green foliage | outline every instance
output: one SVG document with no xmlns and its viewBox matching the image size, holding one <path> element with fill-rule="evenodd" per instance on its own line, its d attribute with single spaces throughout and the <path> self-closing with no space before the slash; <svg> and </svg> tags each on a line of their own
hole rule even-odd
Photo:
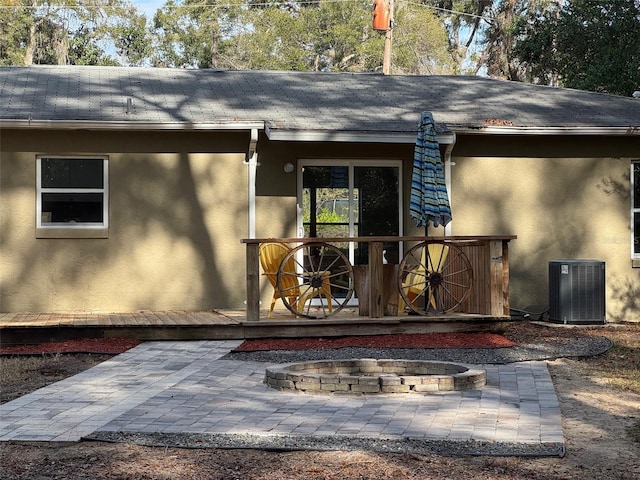
<svg viewBox="0 0 640 480">
<path fill-rule="evenodd" d="M 321 1 L 309 3 L 258 3 L 242 8 L 229 2 L 210 3 L 208 9 L 201 7 L 196 8 L 197 0 L 185 0 L 180 3 L 170 0 L 155 14 L 154 23 L 157 39 L 157 54 L 153 61 L 154 65 L 204 68 L 211 67 L 239 69 L 301 70 L 324 71 L 376 71 L 381 69 L 385 37 L 371 28 L 372 17 L 370 0 L 356 0 L 348 2 Z M 450 73 L 453 69 L 448 55 L 445 30 L 426 8 L 406 7 L 399 14 L 400 21 L 394 35 L 393 62 L 395 71 L 408 73 L 443 72 Z"/>
<path fill-rule="evenodd" d="M 243 68 L 287 70 L 342 71 L 363 71 L 376 69 L 382 64 L 383 39 L 370 28 L 371 18 L 371 6 L 369 1 L 361 0 L 352 2 L 335 2 L 321 1 L 315 4 L 308 4 L 303 8 L 292 9 L 290 5 L 286 6 L 271 6 L 249 9 L 245 14 L 245 29 L 234 40 L 236 46 L 235 51 L 242 52 L 237 61 Z"/>
<path fill-rule="evenodd" d="M 128 8 L 128 22 L 119 23 L 113 26 L 110 32 L 114 39 L 115 47 L 121 58 L 125 59 L 127 64 L 138 66 L 144 65 L 152 53 L 151 40 L 150 36 L 147 30 L 147 20 L 145 15 L 138 14 L 134 8 Z"/>
<path fill-rule="evenodd" d="M 455 74 L 477 73 L 486 63 L 486 55 L 482 52 L 476 54 L 473 46 L 478 45 L 480 41 L 480 33 L 487 27 L 486 19 L 490 17 L 490 8 L 495 0 L 422 0 L 424 4 L 432 7 L 434 14 L 439 20 L 442 27 L 446 30 L 448 47 L 449 60 L 453 65 Z"/>
<path fill-rule="evenodd" d="M 558 77 L 560 85 L 572 88 L 630 96 L 640 85 L 640 0 L 574 0 L 565 4 L 561 10 L 548 10 L 531 22 L 522 24 L 519 29 L 521 39 L 514 52 L 528 68 L 528 80 L 543 83 L 551 83 L 553 78 Z"/>
<path fill-rule="evenodd" d="M 104 50 L 93 41 L 94 33 L 85 26 L 77 30 L 75 35 L 71 39 L 68 54 L 68 63 L 74 65 L 94 65 L 115 66 L 119 65 L 117 61 L 105 53 Z"/>
<path fill-rule="evenodd" d="M 6 0 L 0 10 L 0 65 L 58 64 L 99 65 L 140 64 L 149 56 L 149 42 L 145 16 L 139 15 L 129 0 Z M 108 45 L 112 45 L 114 52 L 119 54 L 121 62 L 112 57 L 106 50 Z"/>
<path fill-rule="evenodd" d="M 394 19 L 394 28 L 393 32 L 394 38 L 392 56 L 393 72 L 409 74 L 450 74 L 456 71 L 456 63 L 450 53 L 447 33 L 438 19 L 431 10 L 411 5 L 407 5 L 397 8 Z"/>
<path fill-rule="evenodd" d="M 236 55 L 232 63 L 244 69 L 307 70 L 314 62 L 314 55 L 311 36 L 306 29 L 306 18 L 296 18 L 289 12 L 280 8 L 267 6 L 259 9 L 252 9 L 245 12 L 246 26 L 232 41 L 235 46 Z"/>
<path fill-rule="evenodd" d="M 156 41 L 155 54 L 152 59 L 153 66 L 193 68 L 235 68 L 225 58 L 228 48 L 231 44 L 229 37 L 234 34 L 236 20 L 242 9 L 242 0 L 186 0 L 179 2 L 168 0 L 164 6 L 155 13 L 154 20 L 154 34 Z"/>
<path fill-rule="evenodd" d="M 334 211 L 330 211 L 329 209 L 325 208 L 321 208 L 316 217 L 317 222 L 322 223 L 347 223 L 349 220 L 347 214 L 341 215 Z"/>
</svg>

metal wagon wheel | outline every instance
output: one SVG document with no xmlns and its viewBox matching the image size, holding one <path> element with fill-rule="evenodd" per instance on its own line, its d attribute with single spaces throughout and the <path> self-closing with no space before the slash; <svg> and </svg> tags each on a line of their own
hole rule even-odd
<svg viewBox="0 0 640 480">
<path fill-rule="evenodd" d="M 281 298 L 286 308 L 296 315 L 311 318 L 326 318 L 339 312 L 349 301 L 353 294 L 354 288 L 354 278 L 353 269 L 347 257 L 335 246 L 321 242 L 301 244 L 286 254 L 281 263 L 277 275 L 277 284 Z M 299 288 L 300 293 L 295 302 L 289 302 L 291 288 Z M 294 269 L 284 267 L 292 264 L 296 264 Z M 282 287 L 293 283 L 294 287 Z"/>
<path fill-rule="evenodd" d="M 420 315 L 426 315 L 430 313 L 444 313 L 452 311 L 459 307 L 468 296 L 472 288 L 473 276 L 472 266 L 466 254 L 458 247 L 452 244 L 436 240 L 429 240 L 418 244 L 409 250 L 404 256 L 399 266 L 398 283 L 400 294 L 407 306 L 411 311 Z"/>
</svg>

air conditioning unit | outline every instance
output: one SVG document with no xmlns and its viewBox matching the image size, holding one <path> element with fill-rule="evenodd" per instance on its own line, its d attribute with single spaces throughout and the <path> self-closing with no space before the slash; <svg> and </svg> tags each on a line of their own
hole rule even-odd
<svg viewBox="0 0 640 480">
<path fill-rule="evenodd" d="M 571 324 L 605 324 L 605 262 L 597 260 L 556 260 L 549 262 L 549 320 L 554 323 Z"/>
</svg>

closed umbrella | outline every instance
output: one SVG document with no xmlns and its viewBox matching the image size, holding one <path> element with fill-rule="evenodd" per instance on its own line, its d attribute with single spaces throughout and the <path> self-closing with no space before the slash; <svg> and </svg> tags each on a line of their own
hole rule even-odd
<svg viewBox="0 0 640 480">
<path fill-rule="evenodd" d="M 445 182 L 443 167 L 440 156 L 439 146 L 436 139 L 435 124 L 431 112 L 422 112 L 415 148 L 410 199 L 410 215 L 419 227 L 424 225 L 425 233 L 430 221 L 435 228 L 441 225 L 446 226 L 452 219 L 450 205 Z"/>
</svg>

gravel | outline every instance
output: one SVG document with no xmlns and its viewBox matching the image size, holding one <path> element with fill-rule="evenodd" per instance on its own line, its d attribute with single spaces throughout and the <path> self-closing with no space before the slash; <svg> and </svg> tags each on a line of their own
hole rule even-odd
<svg viewBox="0 0 640 480">
<path fill-rule="evenodd" d="M 347 436 L 325 436 L 184 434 L 107 432 L 96 432 L 84 440 L 124 443 L 161 447 L 237 449 L 260 449 L 270 451 L 288 451 L 305 450 L 328 451 L 334 450 L 351 451 L 372 451 L 390 453 L 433 454 L 449 456 L 525 456 L 530 457 L 553 456 L 564 456 L 565 452 L 563 443 L 504 443 L 411 439 L 375 439 Z M 241 361 L 262 362 L 272 364 L 345 358 L 363 358 L 449 361 L 470 364 L 504 364 L 524 361 L 543 360 L 552 360 L 560 358 L 582 358 L 602 354 L 612 347 L 612 342 L 604 336 L 564 338 L 554 342 L 527 343 L 507 348 L 413 348 L 409 349 L 346 347 L 335 349 L 265 351 L 247 352 L 231 352 L 222 359 Z"/>
<path fill-rule="evenodd" d="M 347 436 L 303 436 L 272 435 L 267 436 L 240 434 L 185 434 L 106 432 L 96 432 L 83 440 L 133 444 L 151 447 L 174 448 L 258 449 L 268 451 L 284 452 L 309 450 L 318 451 L 372 451 L 380 453 L 414 454 L 423 455 L 434 454 L 446 456 L 523 456 L 534 457 L 551 456 L 562 457 L 565 453 L 564 445 L 560 443 L 530 444 L 498 442 L 460 441 L 409 439 L 376 439 Z"/>
<path fill-rule="evenodd" d="M 504 364 L 524 361 L 543 360 L 553 360 L 559 358 L 576 358 L 593 356 L 605 353 L 613 344 L 607 337 L 595 336 L 593 337 L 573 337 L 565 339 L 561 342 L 521 344 L 515 347 L 501 348 L 424 348 L 378 348 L 346 347 L 335 349 L 297 350 L 278 350 L 247 352 L 243 351 L 232 351 L 222 359 L 245 361 L 249 361 L 279 364 L 283 363 L 350 358 L 398 359 L 415 360 L 431 360 L 457 362 L 468 364 Z"/>
</svg>

